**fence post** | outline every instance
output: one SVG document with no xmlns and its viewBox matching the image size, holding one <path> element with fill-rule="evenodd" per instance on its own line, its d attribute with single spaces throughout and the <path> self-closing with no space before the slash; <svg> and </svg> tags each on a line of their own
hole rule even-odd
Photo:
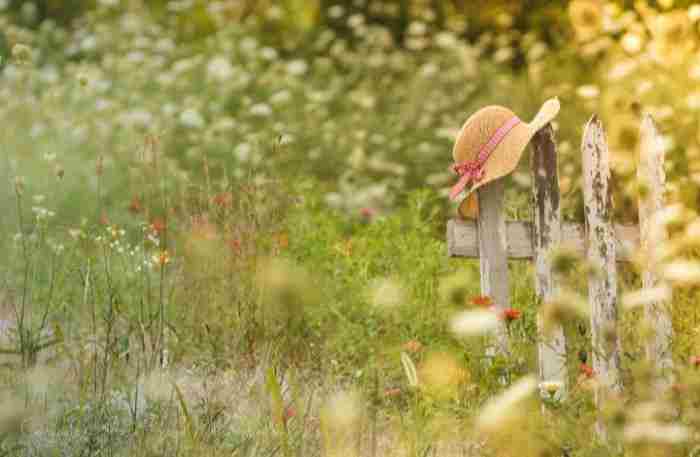
<svg viewBox="0 0 700 457">
<path fill-rule="evenodd" d="M 506 227 L 503 209 L 504 195 L 504 179 L 497 179 L 482 187 L 477 190 L 479 206 L 479 213 L 477 229 L 478 233 L 481 287 L 482 294 L 491 298 L 494 303 L 495 311 L 499 314 L 508 307 L 510 302 L 509 292 Z M 501 325 L 495 335 L 495 346 L 491 350 L 497 354 L 508 354 L 508 341 L 505 325 Z"/>
<path fill-rule="evenodd" d="M 591 311 L 592 355 L 593 368 L 598 382 L 595 389 L 595 402 L 599 412 L 608 395 L 621 392 L 620 363 L 620 341 L 617 332 L 617 291 L 616 258 L 614 232 L 611 222 L 612 210 L 610 184 L 609 154 L 601 121 L 594 115 L 588 123 L 584 131 L 582 146 L 583 189 L 585 210 L 585 227 L 588 239 L 587 259 L 593 271 L 590 275 L 588 288 Z M 598 434 L 603 440 L 607 440 L 607 433 L 601 421 L 597 425 Z"/>
<path fill-rule="evenodd" d="M 558 289 L 551 265 L 551 251 L 561 244 L 561 224 L 560 197 L 557 164 L 556 145 L 552 126 L 548 125 L 536 134 L 532 141 L 532 156 L 531 165 L 533 188 L 533 254 L 535 265 L 535 289 L 540 304 L 552 298 Z M 557 393 L 557 398 L 563 398 L 566 394 L 566 342 L 563 328 L 558 324 L 547 336 L 543 332 L 542 316 L 540 312 L 537 319 L 538 329 L 539 381 L 554 381 L 562 383 L 562 387 Z"/>
<path fill-rule="evenodd" d="M 650 289 L 660 286 L 660 281 L 655 272 L 657 266 L 659 246 L 667 240 L 666 228 L 658 222 L 658 214 L 663 209 L 665 177 L 664 164 L 664 152 L 656 126 L 651 116 L 646 114 L 642 121 L 640 133 L 640 155 L 637 175 L 640 187 L 639 208 L 639 216 L 641 248 L 647 262 L 642 273 L 642 289 Z M 671 343 L 673 336 L 672 322 L 667 302 L 648 303 L 645 308 L 646 323 L 652 328 L 653 333 L 645 345 L 647 359 L 656 370 L 657 378 L 656 387 L 662 391 L 669 387 L 672 381 L 673 363 L 671 349 Z"/>
</svg>

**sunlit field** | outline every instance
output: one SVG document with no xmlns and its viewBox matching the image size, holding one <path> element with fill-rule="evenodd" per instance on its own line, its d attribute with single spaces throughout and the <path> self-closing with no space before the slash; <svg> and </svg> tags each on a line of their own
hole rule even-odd
<svg viewBox="0 0 700 457">
<path fill-rule="evenodd" d="M 679 0 L 633 1 L 283 0 L 0 0 L 0 456 L 76 456 L 489 457 L 700 456 L 700 92 L 700 3 Z M 654 222 L 669 235 L 657 248 L 658 288 L 642 289 L 640 273 L 650 254 L 640 251 L 618 266 L 618 326 L 604 331 L 621 342 L 622 391 L 597 408 L 593 399 L 602 380 L 593 368 L 587 278 L 607 275 L 578 254 L 558 249 L 551 260 L 562 291 L 548 303 L 538 303 L 532 261 L 510 260 L 510 299 L 505 312 L 492 312 L 493 300 L 481 292 L 479 259 L 448 258 L 445 225 L 458 214 L 447 194 L 457 179 L 450 170 L 454 140 L 469 115 L 487 104 L 505 105 L 527 120 L 551 97 L 558 97 L 562 109 L 554 122 L 563 221 L 583 222 L 581 139 L 585 123 L 596 113 L 602 120 L 611 154 L 613 219 L 621 224 L 638 224 L 638 201 L 650 191 L 637 176 L 641 117 L 651 115 L 659 127 L 666 174 L 665 206 Z M 644 307 L 661 300 L 670 305 L 673 369 L 661 389 L 644 347 L 655 331 Z M 542 326 L 563 325 L 569 354 L 565 382 L 543 382 L 538 373 L 538 320 Z M 515 172 L 504 178 L 506 219 L 532 220 L 529 148 Z M 493 353 L 494 327 L 506 328 L 509 353 Z"/>
</svg>

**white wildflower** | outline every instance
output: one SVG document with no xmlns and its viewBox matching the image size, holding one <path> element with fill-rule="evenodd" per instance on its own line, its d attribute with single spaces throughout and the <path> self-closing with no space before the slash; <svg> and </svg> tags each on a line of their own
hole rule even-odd
<svg viewBox="0 0 700 457">
<path fill-rule="evenodd" d="M 187 109 L 180 113 L 179 122 L 184 126 L 190 128 L 200 128 L 204 127 L 205 121 L 202 115 L 195 109 Z"/>
<path fill-rule="evenodd" d="M 328 9 L 328 16 L 332 19 L 338 19 L 342 17 L 345 13 L 345 9 L 340 5 L 335 5 Z"/>
<path fill-rule="evenodd" d="M 267 117 L 271 116 L 273 112 L 271 107 L 268 105 L 263 103 L 259 103 L 251 106 L 250 111 L 252 115 L 260 117 Z"/>
<path fill-rule="evenodd" d="M 240 162 L 247 162 L 250 158 L 252 150 L 252 146 L 247 143 L 240 143 L 234 150 L 234 154 Z"/>
<path fill-rule="evenodd" d="M 600 91 L 598 87 L 594 85 L 585 85 L 578 87 L 576 92 L 578 96 L 584 99 L 594 99 L 599 97 Z"/>
<path fill-rule="evenodd" d="M 456 336 L 463 337 L 475 336 L 485 334 L 496 330 L 502 324 L 495 313 L 490 311 L 476 310 L 464 311 L 459 313 L 451 319 L 450 326 L 451 330 Z"/>
<path fill-rule="evenodd" d="M 224 82 L 231 79 L 234 74 L 234 68 L 228 59 L 222 56 L 216 56 L 210 60 L 207 66 L 207 76 L 212 80 L 219 82 Z"/>
<path fill-rule="evenodd" d="M 552 396 L 564 388 L 564 383 L 561 381 L 544 381 L 539 384 L 539 388 L 543 395 L 546 394 Z"/>
<path fill-rule="evenodd" d="M 276 60 L 278 57 L 278 52 L 274 49 L 269 47 L 265 47 L 260 51 L 261 56 L 264 60 L 271 61 Z"/>
<path fill-rule="evenodd" d="M 700 4 L 693 4 L 688 10 L 688 14 L 691 21 L 696 22 L 700 20 Z"/>
<path fill-rule="evenodd" d="M 664 266 L 662 272 L 663 277 L 669 281 L 682 285 L 692 285 L 700 283 L 700 262 L 687 260 L 677 260 Z"/>
<path fill-rule="evenodd" d="M 304 60 L 298 59 L 292 61 L 287 64 L 287 71 L 290 75 L 295 76 L 301 76 L 305 75 L 308 71 L 309 67 L 307 63 Z"/>
<path fill-rule="evenodd" d="M 658 303 L 668 301 L 671 299 L 672 292 L 670 286 L 663 284 L 656 287 L 642 289 L 624 294 L 622 297 L 622 306 L 627 309 L 631 309 L 648 304 Z"/>
<path fill-rule="evenodd" d="M 641 422 L 634 422 L 628 425 L 624 428 L 623 435 L 626 442 L 633 443 L 648 443 L 667 444 L 672 445 L 685 443 L 690 439 L 691 433 L 688 427 L 680 424 L 666 424 L 653 421 L 643 421 Z"/>
</svg>

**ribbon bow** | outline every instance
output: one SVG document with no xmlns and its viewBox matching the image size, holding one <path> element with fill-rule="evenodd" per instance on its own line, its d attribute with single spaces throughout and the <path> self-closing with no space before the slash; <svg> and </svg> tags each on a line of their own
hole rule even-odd
<svg viewBox="0 0 700 457">
<path fill-rule="evenodd" d="M 450 197 L 453 201 L 470 182 L 476 183 L 482 179 L 484 175 L 483 163 L 478 160 L 468 161 L 452 165 L 452 171 L 461 177 L 460 178 L 456 185 L 452 189 L 450 193 Z"/>
<path fill-rule="evenodd" d="M 493 152 L 503 140 L 510 131 L 521 122 L 517 116 L 513 116 L 501 126 L 481 148 L 474 160 L 453 164 L 452 169 L 460 178 L 450 191 L 450 199 L 454 201 L 469 183 L 477 183 L 483 179 L 485 173 L 484 164 Z"/>
</svg>

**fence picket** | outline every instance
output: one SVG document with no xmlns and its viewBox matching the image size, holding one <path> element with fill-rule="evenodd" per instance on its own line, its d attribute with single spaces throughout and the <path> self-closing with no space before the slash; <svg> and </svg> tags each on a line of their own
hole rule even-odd
<svg viewBox="0 0 700 457">
<path fill-rule="evenodd" d="M 537 133 L 532 140 L 532 152 L 531 169 L 532 173 L 534 209 L 533 216 L 533 252 L 535 267 L 535 288 L 540 304 L 552 298 L 556 292 L 557 286 L 550 260 L 551 250 L 560 245 L 562 239 L 559 185 L 557 167 L 556 145 L 553 128 L 549 125 Z M 558 325 L 547 335 L 543 333 L 542 317 L 540 313 L 537 320 L 539 333 L 538 337 L 539 373 L 541 382 L 553 381 L 562 383 L 562 388 L 557 391 L 557 398 L 563 398 L 566 393 L 566 341 L 562 326 Z"/>
<path fill-rule="evenodd" d="M 503 207 L 504 197 L 504 179 L 498 179 L 478 189 L 479 215 L 477 226 L 480 260 L 481 293 L 492 298 L 497 312 L 501 312 L 510 306 L 506 229 Z M 495 354 L 508 354 L 508 341 L 505 326 L 501 325 L 496 334 L 494 350 Z"/>
<path fill-rule="evenodd" d="M 617 282 L 615 245 L 611 220 L 612 204 L 611 206 L 609 154 L 601 121 L 594 115 L 585 127 L 582 144 L 582 160 L 585 225 L 589 241 L 587 259 L 593 269 L 588 282 L 589 300 L 591 308 L 592 360 L 596 378 L 595 401 L 599 411 L 609 394 L 621 392 L 620 361 L 620 341 L 617 332 Z M 598 431 L 601 438 L 606 439 L 605 427 L 599 421 Z"/>
<path fill-rule="evenodd" d="M 651 116 L 645 115 L 642 121 L 640 132 L 640 155 L 637 175 L 639 184 L 643 187 L 644 191 L 640 193 L 639 206 L 640 237 L 642 252 L 646 253 L 647 264 L 642 273 L 642 288 L 647 289 L 659 286 L 659 279 L 655 273 L 657 254 L 659 248 L 668 237 L 663 225 L 658 223 L 658 213 L 663 209 L 665 177 L 664 164 L 664 151 L 657 128 Z M 671 343 L 673 336 L 672 322 L 667 302 L 646 304 L 645 313 L 647 322 L 652 328 L 654 333 L 646 344 L 646 357 L 655 368 L 658 376 L 657 389 L 666 390 L 672 381 L 673 363 L 671 349 Z"/>
</svg>

